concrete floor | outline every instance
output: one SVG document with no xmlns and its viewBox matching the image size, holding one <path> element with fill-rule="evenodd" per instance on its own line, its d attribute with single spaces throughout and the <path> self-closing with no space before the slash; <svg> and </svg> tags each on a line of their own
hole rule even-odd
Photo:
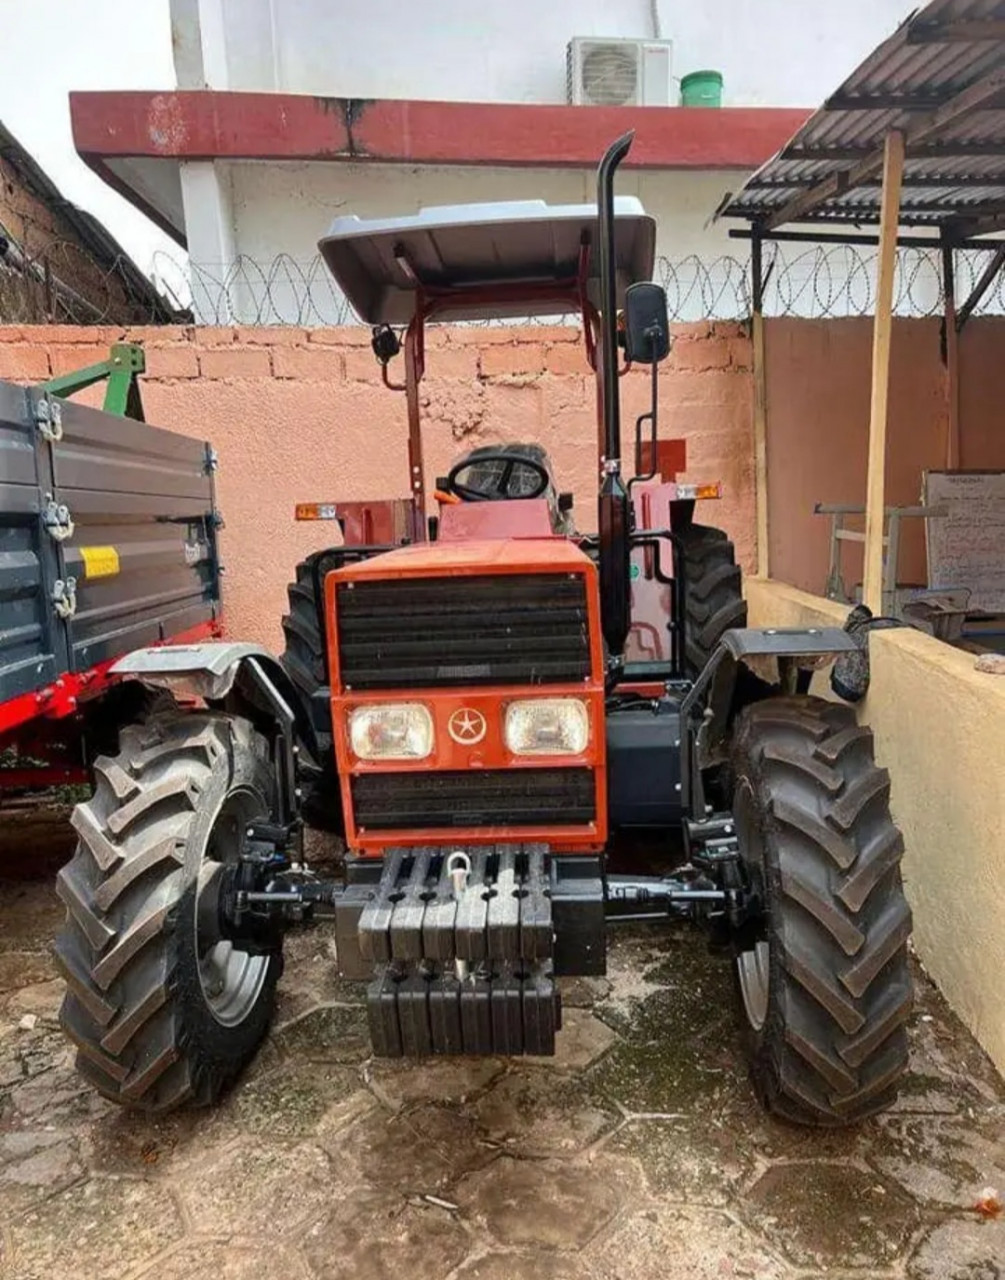
<svg viewBox="0 0 1005 1280">
<path fill-rule="evenodd" d="M 559 1055 L 553 1060 L 443 1060 L 406 1066 L 369 1059 L 359 992 L 334 979 L 332 934 L 325 928 L 291 939 L 275 1029 L 245 1079 L 219 1109 L 154 1121 L 125 1114 L 100 1099 L 77 1078 L 56 1021 L 60 993 L 47 950 L 62 917 L 49 872 L 42 879 L 0 882 L 0 1274 L 4 1280 L 147 1277 L 163 1280 L 448 1280 L 719 1280 L 723 1277 L 909 1277 L 913 1280 L 1001 1280 L 1005 1275 L 1005 1220 L 982 1221 L 972 1207 L 987 1186 L 1005 1191 L 1005 1085 L 921 974 L 912 1035 L 912 1071 L 896 1110 L 852 1133 L 819 1134 L 786 1128 L 764 1117 L 749 1090 L 736 1033 L 729 975 L 724 962 L 706 956 L 700 936 L 635 928 L 614 936 L 608 978 L 567 984 Z"/>
</svg>

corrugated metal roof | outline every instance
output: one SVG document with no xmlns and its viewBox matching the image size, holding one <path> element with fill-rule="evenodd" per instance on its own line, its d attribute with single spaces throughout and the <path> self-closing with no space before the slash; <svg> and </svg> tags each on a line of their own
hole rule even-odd
<svg viewBox="0 0 1005 1280">
<path fill-rule="evenodd" d="M 932 0 L 879 46 L 807 122 L 786 147 L 749 179 L 740 192 L 725 201 L 720 215 L 742 217 L 771 229 L 790 223 L 874 223 L 879 217 L 883 145 L 890 130 L 902 130 L 907 144 L 901 211 L 901 225 L 946 228 L 965 236 L 1005 229 L 1005 0 Z"/>
</svg>

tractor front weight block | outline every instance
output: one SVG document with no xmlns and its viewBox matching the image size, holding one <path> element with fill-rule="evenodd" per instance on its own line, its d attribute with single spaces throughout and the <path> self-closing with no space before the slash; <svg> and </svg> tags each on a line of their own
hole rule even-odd
<svg viewBox="0 0 1005 1280">
<path fill-rule="evenodd" d="M 553 1055 L 562 1007 L 555 977 L 602 975 L 606 968 L 606 926 L 626 921 L 689 918 L 711 924 L 725 915 L 735 927 L 746 906 L 743 888 L 723 872 L 735 862 L 736 846 L 731 824 L 724 816 L 696 825 L 692 833 L 693 863 L 669 877 L 606 875 L 599 855 L 557 855 L 539 843 L 454 847 L 396 847 L 380 858 L 349 858 L 344 883 L 320 881 L 289 862 L 291 838 L 286 828 L 251 823 L 242 859 L 201 887 L 200 916 L 220 923 L 218 933 L 251 950 L 273 944 L 281 931 L 313 921 L 316 908 L 334 916 L 339 971 L 344 978 L 368 982 L 367 1009 L 373 1052 L 383 1057 L 459 1054 Z"/>
<path fill-rule="evenodd" d="M 345 888 L 335 901 L 336 937 L 341 974 L 350 979 L 369 979 L 378 967 L 395 963 L 472 970 L 480 964 L 512 966 L 517 972 L 547 963 L 557 975 L 599 974 L 604 972 L 605 889 L 599 856 L 553 856 L 546 845 L 528 843 L 495 846 L 391 848 L 381 860 L 349 859 Z"/>
<path fill-rule="evenodd" d="M 345 892 L 335 902 L 336 938 L 342 975 L 369 979 L 367 1007 L 373 1052 L 384 1057 L 460 1054 L 553 1055 L 562 1006 L 554 978 L 556 971 L 579 972 L 604 964 L 603 885 L 598 858 L 553 858 L 544 844 L 526 844 L 469 848 L 394 848 L 378 863 L 362 859 L 349 862 Z"/>
<path fill-rule="evenodd" d="M 519 1055 L 554 1056 L 555 1034 L 561 1025 L 561 1002 L 550 964 L 542 963 L 524 968 L 517 964 L 485 960 L 462 979 L 452 968 L 424 964 L 383 966 L 367 988 L 367 1010 L 373 1053 L 382 1057 L 445 1055 Z"/>
</svg>

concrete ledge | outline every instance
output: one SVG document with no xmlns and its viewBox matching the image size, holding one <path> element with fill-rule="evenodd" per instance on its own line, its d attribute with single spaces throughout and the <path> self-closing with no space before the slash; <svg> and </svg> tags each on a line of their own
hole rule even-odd
<svg viewBox="0 0 1005 1280">
<path fill-rule="evenodd" d="M 749 625 L 753 627 L 818 625 L 843 626 L 850 610 L 849 606 L 810 594 L 795 587 L 766 578 L 751 577 L 744 580 L 744 593 L 748 603 Z"/>
<path fill-rule="evenodd" d="M 1005 1072 L 1005 1019 L 999 982 L 1005 963 L 1005 678 L 977 673 L 973 656 L 911 629 L 875 632 L 871 638 L 872 681 L 860 718 L 874 729 L 878 760 L 891 772 L 893 813 L 906 838 L 905 881 L 915 920 L 914 942 L 924 966 L 1000 1070 Z M 849 608 L 771 580 L 752 579 L 746 584 L 751 626 L 786 626 L 843 623 Z"/>
</svg>

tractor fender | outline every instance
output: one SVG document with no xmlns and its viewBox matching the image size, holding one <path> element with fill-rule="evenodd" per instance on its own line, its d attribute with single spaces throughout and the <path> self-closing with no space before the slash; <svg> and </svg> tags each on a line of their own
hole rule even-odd
<svg viewBox="0 0 1005 1280">
<path fill-rule="evenodd" d="M 682 721 L 699 725 L 694 742 L 696 767 L 703 768 L 722 762 L 727 754 L 731 728 L 738 712 L 749 703 L 798 690 L 785 687 L 786 675 L 794 682 L 799 673 L 809 673 L 830 665 L 841 655 L 857 648 L 849 633 L 837 627 L 811 627 L 807 628 L 739 628 L 726 631 L 712 656 L 682 704 Z M 764 659 L 777 660 L 779 682 L 764 676 Z"/>
<path fill-rule="evenodd" d="M 277 719 L 275 709 L 277 705 L 287 708 L 292 717 L 297 739 L 317 762 L 319 751 L 315 733 L 300 692 L 278 660 L 263 647 L 247 642 L 206 642 L 192 645 L 165 645 L 136 650 L 116 662 L 110 669 L 113 674 L 182 696 L 199 698 L 208 703 L 232 707 L 260 722 L 264 718 Z M 266 697 L 261 696 L 263 685 L 271 688 Z"/>
<path fill-rule="evenodd" d="M 840 654 L 856 649 L 855 643 L 846 631 L 837 627 L 811 627 L 807 628 L 747 628 L 726 630 L 721 638 L 720 647 L 733 662 L 751 665 L 751 660 L 768 659 L 791 660 L 796 667 L 804 669 L 816 669 L 830 665 Z"/>
<path fill-rule="evenodd" d="M 111 674 L 135 678 L 147 685 L 202 698 L 208 701 L 220 701 L 231 691 L 242 663 L 253 657 L 278 667 L 278 662 L 262 647 L 249 643 L 221 642 L 207 642 L 190 645 L 165 645 L 136 650 L 113 664 Z"/>
<path fill-rule="evenodd" d="M 856 647 L 846 631 L 838 627 L 818 627 L 814 628 L 752 628 L 732 629 L 724 632 L 721 643 L 738 661 L 748 657 L 768 655 L 805 658 L 828 657 L 832 660 L 840 654 Z"/>
</svg>

